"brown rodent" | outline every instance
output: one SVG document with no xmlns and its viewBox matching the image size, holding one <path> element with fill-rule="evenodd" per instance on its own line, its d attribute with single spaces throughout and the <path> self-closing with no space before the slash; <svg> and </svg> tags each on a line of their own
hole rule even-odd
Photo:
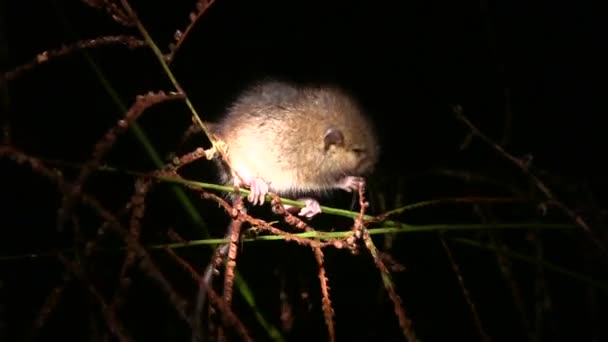
<svg viewBox="0 0 608 342">
<path fill-rule="evenodd" d="M 211 132 L 227 145 L 227 157 L 232 169 L 217 157 L 223 183 L 250 188 L 251 194 L 247 197 L 254 205 L 263 203 L 268 190 L 280 195 L 296 196 L 320 194 L 336 189 L 354 191 L 365 182 L 363 177 L 371 173 L 378 159 L 379 147 L 373 126 L 364 115 L 356 102 L 342 90 L 330 86 L 302 87 L 279 81 L 271 80 L 258 83 L 242 93 L 228 110 L 225 116 L 216 123 L 208 123 Z M 193 320 L 198 325 L 201 321 L 201 315 L 214 267 L 212 262 L 206 269 L 196 302 Z M 307 205 L 298 214 L 309 218 L 321 212 L 319 203 L 311 198 L 304 198 Z M 218 248 L 217 255 L 226 255 L 228 244 Z M 198 329 L 194 328 L 193 341 L 197 340 Z"/>
<path fill-rule="evenodd" d="M 255 205 L 262 204 L 268 191 L 281 195 L 294 196 L 318 194 L 334 189 L 342 189 L 349 192 L 357 189 L 365 180 L 361 177 L 371 173 L 378 159 L 379 147 L 373 126 L 353 99 L 343 91 L 334 86 L 297 86 L 281 81 L 267 80 L 256 84 L 242 93 L 232 105 L 222 119 L 211 127 L 214 134 L 227 144 L 228 156 L 232 169 L 221 163 L 221 176 L 224 183 L 251 189 L 248 200 Z M 299 214 L 310 218 L 321 211 L 318 202 L 311 198 L 305 198 L 307 205 Z"/>
</svg>

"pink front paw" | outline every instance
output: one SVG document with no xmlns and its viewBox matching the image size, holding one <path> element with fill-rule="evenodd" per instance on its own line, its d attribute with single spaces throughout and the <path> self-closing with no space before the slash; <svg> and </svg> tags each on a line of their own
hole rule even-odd
<svg viewBox="0 0 608 342">
<path fill-rule="evenodd" d="M 343 178 L 338 182 L 337 187 L 344 190 L 348 192 L 357 191 L 358 191 L 359 187 L 361 186 L 365 187 L 365 182 L 364 178 L 360 177 L 352 176 L 348 176 Z"/>
<path fill-rule="evenodd" d="M 258 205 L 256 204 L 262 205 L 265 200 L 265 196 L 268 194 L 269 190 L 268 184 L 259 178 L 253 178 L 249 185 L 250 189 L 250 193 L 247 199 L 254 205 Z"/>
</svg>

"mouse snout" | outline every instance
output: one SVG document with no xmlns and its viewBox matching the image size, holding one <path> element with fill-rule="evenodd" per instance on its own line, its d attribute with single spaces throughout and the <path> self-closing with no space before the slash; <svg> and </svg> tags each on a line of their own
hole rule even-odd
<svg viewBox="0 0 608 342">
<path fill-rule="evenodd" d="M 374 161 L 367 153 L 363 153 L 359 155 L 358 163 L 357 161 L 356 171 L 358 175 L 363 175 L 371 172 L 374 167 L 375 162 Z"/>
</svg>

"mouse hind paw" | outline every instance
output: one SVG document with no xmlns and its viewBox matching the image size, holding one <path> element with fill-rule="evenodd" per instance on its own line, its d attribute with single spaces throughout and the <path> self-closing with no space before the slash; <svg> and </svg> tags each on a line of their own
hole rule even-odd
<svg viewBox="0 0 608 342">
<path fill-rule="evenodd" d="M 300 210 L 298 214 L 299 216 L 303 216 L 309 219 L 322 212 L 319 202 L 314 199 L 310 198 L 304 198 L 306 199 L 302 199 L 306 204 L 306 206 Z"/>
<path fill-rule="evenodd" d="M 300 198 L 299 201 L 304 201 L 306 205 L 297 212 L 298 216 L 301 216 L 309 219 L 317 215 L 322 212 L 321 207 L 318 201 L 312 198 Z M 290 205 L 284 205 L 286 210 L 287 210 L 291 213 L 295 213 L 298 208 Z"/>
</svg>

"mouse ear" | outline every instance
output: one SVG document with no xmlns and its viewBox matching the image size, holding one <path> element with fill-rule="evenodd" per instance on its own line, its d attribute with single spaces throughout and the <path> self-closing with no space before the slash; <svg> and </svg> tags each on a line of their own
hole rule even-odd
<svg viewBox="0 0 608 342">
<path fill-rule="evenodd" d="M 335 145 L 343 145 L 344 141 L 344 137 L 342 133 L 339 129 L 334 128 L 330 128 L 326 130 L 324 138 L 324 148 L 326 152 L 328 150 L 330 146 Z"/>
</svg>

